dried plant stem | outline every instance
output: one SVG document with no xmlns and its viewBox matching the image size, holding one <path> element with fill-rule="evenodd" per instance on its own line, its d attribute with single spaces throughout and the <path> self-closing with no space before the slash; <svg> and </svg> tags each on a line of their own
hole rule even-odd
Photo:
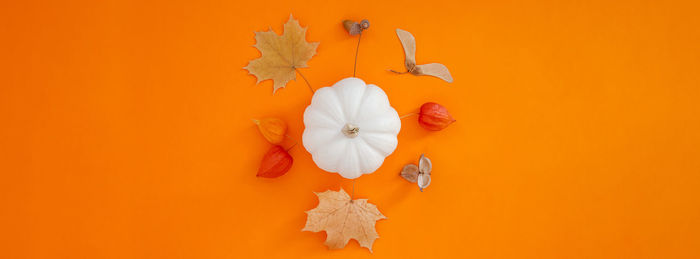
<svg viewBox="0 0 700 259">
<path fill-rule="evenodd" d="M 358 43 L 357 43 L 355 59 L 354 64 L 353 73 L 353 77 L 357 76 L 356 75 L 356 71 L 357 61 L 359 50 L 360 43 L 361 41 L 362 33 L 360 32 L 358 39 Z"/>
<path fill-rule="evenodd" d="M 404 119 L 403 118 L 419 114 L 415 112 L 413 112 L 408 114 L 407 114 L 400 117 L 400 119 Z"/>
<path fill-rule="evenodd" d="M 293 145 L 286 149 L 287 152 L 297 145 L 297 143 L 296 141 Z"/>
<path fill-rule="evenodd" d="M 297 73 L 301 76 L 306 83 L 309 89 L 310 89 L 312 93 L 315 93 L 314 89 L 311 86 L 309 82 L 305 76 L 301 73 L 301 71 L 296 68 L 294 68 Z"/>
<path fill-rule="evenodd" d="M 294 144 L 285 150 L 287 151 L 287 152 L 297 145 L 298 143 L 297 141 L 293 139 L 288 135 L 285 134 L 285 135 L 287 138 L 292 140 L 293 142 L 294 140 Z"/>
</svg>

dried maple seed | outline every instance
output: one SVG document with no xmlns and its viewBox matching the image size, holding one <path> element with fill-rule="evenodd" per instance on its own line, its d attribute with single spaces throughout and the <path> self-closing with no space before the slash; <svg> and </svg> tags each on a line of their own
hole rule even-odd
<svg viewBox="0 0 700 259">
<path fill-rule="evenodd" d="M 439 104 L 431 102 L 429 102 L 422 105 L 420 109 L 419 118 L 419 124 L 424 128 L 433 131 L 438 131 L 444 129 L 452 123 L 456 121 L 449 113 L 445 107 Z"/>
<path fill-rule="evenodd" d="M 393 70 L 388 70 L 390 71 L 399 74 L 409 73 L 418 76 L 424 75 L 437 77 L 449 83 L 454 82 L 448 68 L 444 65 L 439 63 L 433 63 L 417 65 L 415 57 L 416 51 L 416 42 L 414 36 L 410 32 L 396 28 L 397 35 L 403 47 L 405 56 L 405 64 L 406 72 L 400 72 Z"/>
<path fill-rule="evenodd" d="M 414 164 L 408 164 L 406 165 L 405 165 L 399 175 L 411 183 L 415 183 L 417 181 L 418 171 L 419 171 L 418 167 Z"/>
<path fill-rule="evenodd" d="M 280 119 L 276 118 L 266 118 L 261 120 L 253 119 L 253 122 L 257 125 L 259 130 L 263 136 L 268 141 L 273 144 L 280 144 L 284 140 L 287 129 L 286 123 Z"/>
<path fill-rule="evenodd" d="M 293 163 L 293 159 L 285 149 L 278 145 L 275 145 L 265 154 L 261 162 L 257 175 L 258 177 L 271 178 L 275 178 L 283 175 L 287 173 L 291 167 Z"/>
</svg>

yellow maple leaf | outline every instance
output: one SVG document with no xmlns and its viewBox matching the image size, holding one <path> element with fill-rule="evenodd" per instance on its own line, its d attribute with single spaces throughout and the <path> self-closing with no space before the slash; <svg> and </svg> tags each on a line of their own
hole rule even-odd
<svg viewBox="0 0 700 259">
<path fill-rule="evenodd" d="M 302 28 L 297 20 L 291 16 L 284 26 L 284 34 L 278 35 L 271 29 L 267 31 L 255 32 L 256 45 L 254 45 L 261 53 L 261 57 L 253 60 L 243 69 L 246 69 L 257 78 L 256 84 L 268 79 L 272 79 L 274 85 L 273 94 L 280 88 L 285 87 L 289 80 L 296 79 L 296 69 L 307 67 L 306 63 L 316 52 L 318 42 L 308 43 L 305 38 L 307 28 Z"/>
<path fill-rule="evenodd" d="M 344 248 L 351 238 L 357 240 L 361 247 L 365 247 L 372 251 L 372 247 L 373 243 L 379 236 L 375 228 L 376 221 L 382 219 L 387 219 L 380 212 L 375 205 L 367 202 L 367 199 L 361 199 L 351 200 L 350 196 L 341 188 L 338 192 L 329 190 L 319 193 L 315 193 L 319 199 L 319 203 L 317 207 L 311 210 L 307 211 L 307 221 L 305 227 L 301 230 L 315 232 L 326 231 L 327 237 L 325 245 L 332 249 L 339 249 Z"/>
</svg>

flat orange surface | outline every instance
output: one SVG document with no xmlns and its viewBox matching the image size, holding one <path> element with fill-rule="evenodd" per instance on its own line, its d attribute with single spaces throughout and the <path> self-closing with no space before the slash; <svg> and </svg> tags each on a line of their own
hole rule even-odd
<svg viewBox="0 0 700 259">
<path fill-rule="evenodd" d="M 0 258 L 351 258 L 700 258 L 700 9 L 696 1 L 401 1 L 392 2 L 262 1 L 6 1 L 0 4 L 0 124 Z M 356 38 L 346 35 L 340 20 L 369 18 L 372 27 L 362 36 L 357 76 L 382 87 L 400 115 L 415 111 L 425 101 L 444 104 L 459 121 L 441 132 L 429 132 L 419 127 L 416 117 L 404 118 L 397 149 L 377 172 L 357 179 L 355 198 L 367 198 L 389 218 L 376 224 L 379 235 L 372 254 L 352 240 L 344 250 L 329 250 L 323 245 L 325 233 L 302 232 L 306 211 L 317 206 L 315 191 L 350 189 L 353 182 L 318 169 L 301 145 L 290 150 L 295 162 L 289 174 L 273 180 L 255 178 L 259 161 L 270 146 L 257 131 L 250 118 L 280 117 L 290 125 L 288 146 L 301 139 L 303 112 L 312 95 L 300 77 L 273 96 L 271 80 L 255 85 L 256 79 L 241 68 L 257 56 L 253 32 L 271 28 L 279 33 L 291 12 L 308 30 L 307 40 L 321 43 L 317 54 L 302 71 L 316 89 L 352 75 Z M 419 63 L 440 62 L 448 66 L 456 81 L 451 85 L 434 78 L 391 74 L 385 69 L 403 69 L 403 51 L 394 31 L 397 27 L 412 32 L 417 39 Z M 423 193 L 396 175 L 404 164 L 415 161 L 424 152 L 434 161 L 433 184 Z"/>
</svg>

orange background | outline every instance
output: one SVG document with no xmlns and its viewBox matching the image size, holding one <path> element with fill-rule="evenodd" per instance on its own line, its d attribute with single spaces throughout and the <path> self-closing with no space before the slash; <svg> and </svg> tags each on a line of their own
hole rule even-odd
<svg viewBox="0 0 700 259">
<path fill-rule="evenodd" d="M 293 147 L 294 166 L 286 176 L 271 180 L 254 177 L 260 160 L 269 147 L 249 119 L 273 116 L 286 120 L 292 140 L 301 141 L 302 115 L 312 96 L 301 78 L 273 96 L 270 80 L 255 86 L 255 78 L 241 68 L 258 56 L 252 32 L 271 28 L 279 33 L 291 12 L 308 29 L 307 40 L 320 42 L 318 53 L 303 71 L 316 89 L 351 75 L 356 39 L 347 35 L 340 24 L 341 19 L 370 19 L 372 28 L 363 35 L 358 64 L 358 77 L 383 87 L 399 114 L 411 113 L 428 100 L 446 105 L 459 122 L 440 132 L 422 130 L 414 117 L 404 119 L 397 149 L 377 172 L 357 179 L 356 198 L 369 198 L 389 219 L 376 223 L 380 238 L 375 242 L 373 258 L 700 258 L 700 23 L 696 1 L 404 1 L 389 2 L 203 1 L 4 1 L 0 9 L 2 62 L 0 73 L 0 201 L 0 258 L 311 258 L 370 258 L 371 254 L 352 240 L 345 249 L 329 251 L 323 244 L 325 233 L 301 232 L 307 211 L 318 204 L 314 191 L 351 189 L 351 182 L 317 168 L 304 148 Z M 449 67 L 456 82 L 448 84 L 434 78 L 390 74 L 385 69 L 402 69 L 403 53 L 394 29 L 406 29 L 416 36 L 418 63 L 441 62 Z M 404 164 L 415 161 L 425 152 L 434 162 L 433 184 L 423 193 L 396 175 Z"/>
</svg>

